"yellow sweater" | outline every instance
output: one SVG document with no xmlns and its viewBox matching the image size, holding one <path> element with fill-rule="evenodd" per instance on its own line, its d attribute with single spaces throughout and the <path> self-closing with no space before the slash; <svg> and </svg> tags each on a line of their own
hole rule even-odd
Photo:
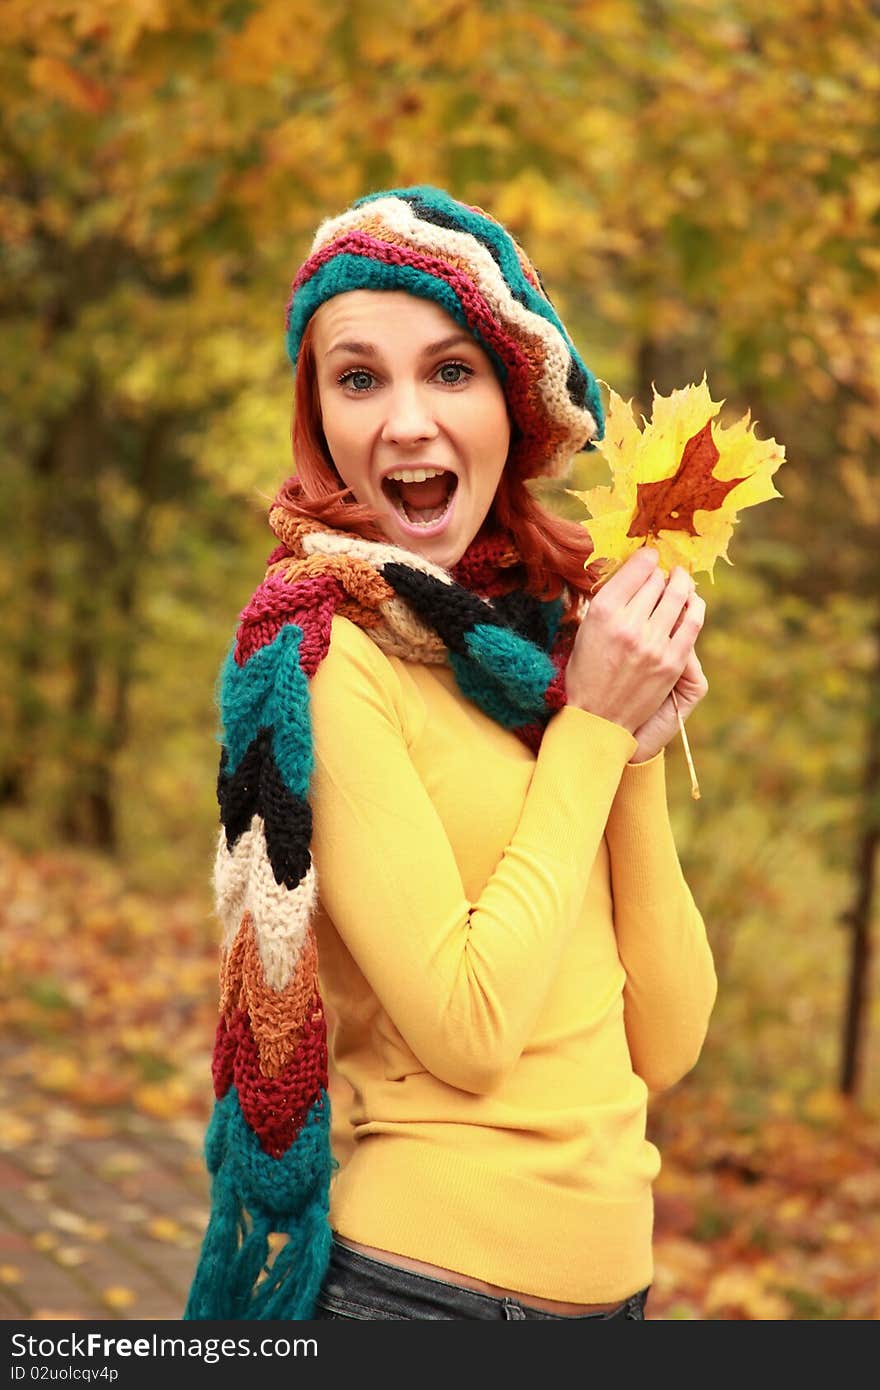
<svg viewBox="0 0 880 1390">
<path fill-rule="evenodd" d="M 342 1236 L 532 1295 L 581 1303 L 619 1300 L 652 1282 L 652 1185 L 661 1159 L 645 1135 L 647 1095 L 672 1085 L 696 1064 L 717 987 L 704 927 L 680 870 L 667 814 L 663 757 L 628 766 L 637 742 L 623 727 L 569 706 L 552 717 L 537 757 L 460 693 L 452 669 L 388 658 L 359 627 L 337 615 L 330 648 L 311 684 L 315 758 L 312 849 L 321 899 L 316 922 L 323 994 L 337 1021 L 331 1041 L 331 1065 L 351 1086 L 352 1104 L 335 1108 L 332 1145 L 342 1164 L 331 1186 L 330 1223 Z"/>
</svg>

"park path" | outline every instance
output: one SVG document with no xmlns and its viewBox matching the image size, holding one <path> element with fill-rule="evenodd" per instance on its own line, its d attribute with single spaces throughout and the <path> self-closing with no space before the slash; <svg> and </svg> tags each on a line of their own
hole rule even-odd
<svg viewBox="0 0 880 1390">
<path fill-rule="evenodd" d="M 16 1097 L 7 1075 L 0 1083 L 0 1319 L 181 1319 L 206 1219 L 208 1182 L 201 1153 L 202 1124 L 194 1121 L 172 1124 L 127 1110 L 85 1116 L 33 1096 Z"/>
</svg>

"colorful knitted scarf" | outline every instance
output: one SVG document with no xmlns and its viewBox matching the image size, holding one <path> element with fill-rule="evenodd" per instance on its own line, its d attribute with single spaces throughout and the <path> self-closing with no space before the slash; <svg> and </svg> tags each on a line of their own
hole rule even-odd
<svg viewBox="0 0 880 1390">
<path fill-rule="evenodd" d="M 326 1270 L 330 1249 L 329 1188 L 332 1171 L 327 1041 L 312 920 L 319 890 L 310 854 L 311 814 L 308 797 L 313 764 L 308 685 L 330 644 L 332 617 L 341 614 L 362 628 L 385 653 L 414 662 L 449 663 L 464 695 L 536 751 L 549 718 L 564 702 L 564 672 L 577 624 L 576 606 L 566 590 L 556 599 L 539 598 L 525 591 L 523 566 L 509 536 L 484 529 L 450 573 L 410 552 L 300 519 L 277 505 L 269 519 L 282 544 L 270 556 L 266 577 L 244 611 L 218 687 L 223 742 L 217 791 L 222 821 L 215 871 L 217 907 L 225 932 L 221 953 L 221 1004 L 212 1065 L 216 1103 L 206 1139 L 206 1158 L 212 1178 L 212 1207 L 185 1319 L 309 1319 Z"/>
</svg>

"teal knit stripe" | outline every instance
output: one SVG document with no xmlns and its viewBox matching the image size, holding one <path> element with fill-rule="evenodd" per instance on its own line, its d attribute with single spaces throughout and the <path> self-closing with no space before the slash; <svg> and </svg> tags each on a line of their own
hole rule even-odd
<svg viewBox="0 0 880 1390">
<path fill-rule="evenodd" d="M 516 728 L 529 723 L 547 713 L 545 690 L 557 672 L 549 656 L 508 629 L 486 624 L 477 624 L 464 637 L 468 656 L 449 651 L 449 661 L 462 691 L 503 727 Z"/>
<path fill-rule="evenodd" d="M 293 1195 L 303 1189 L 308 1190 L 315 1181 L 323 1177 L 329 1180 L 334 1163 L 323 1145 L 330 1131 L 330 1104 L 327 1093 L 323 1090 L 308 1112 L 296 1140 L 282 1157 L 272 1157 L 263 1150 L 256 1132 L 249 1126 L 241 1108 L 236 1086 L 232 1084 L 222 1100 L 217 1101 L 205 1141 L 206 1160 L 209 1171 L 217 1177 L 224 1173 L 235 1177 L 237 1188 L 249 1207 L 280 1215 L 294 1210 Z"/>
<path fill-rule="evenodd" d="M 416 296 L 433 300 L 467 331 L 471 331 L 466 315 L 453 288 L 444 280 L 416 267 L 384 262 L 347 252 L 334 257 L 323 265 L 298 289 L 293 301 L 286 339 L 288 354 L 294 364 L 304 328 L 312 314 L 326 299 L 346 291 L 360 289 L 409 291 Z M 481 337 L 481 344 L 491 359 L 503 383 L 506 377 L 507 369 L 495 350 Z"/>
<path fill-rule="evenodd" d="M 218 694 L 221 722 L 221 738 L 225 736 L 228 758 L 226 774 L 232 776 L 260 729 L 266 727 L 273 728 L 273 753 L 277 767 L 287 787 L 297 796 L 306 797 L 314 762 L 310 722 L 308 680 L 300 665 L 301 628 L 292 622 L 281 628 L 272 642 L 254 652 L 242 666 L 235 661 L 234 643 L 222 668 Z"/>
</svg>

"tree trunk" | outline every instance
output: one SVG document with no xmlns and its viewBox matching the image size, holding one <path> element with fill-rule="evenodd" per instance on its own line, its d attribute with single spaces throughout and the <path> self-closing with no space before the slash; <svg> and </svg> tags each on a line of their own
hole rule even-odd
<svg viewBox="0 0 880 1390">
<path fill-rule="evenodd" d="M 104 518 L 98 482 L 109 445 L 96 382 L 89 381 L 57 440 L 66 492 L 63 525 L 66 540 L 75 559 L 68 587 L 68 656 L 71 677 L 67 702 L 65 760 L 68 774 L 58 828 L 65 839 L 111 852 L 116 846 L 116 831 L 112 797 L 112 778 L 105 753 L 107 710 L 107 667 L 112 658 L 112 645 L 107 635 L 105 615 L 114 590 L 114 573 L 121 545 Z"/>
<path fill-rule="evenodd" d="M 159 482 L 161 450 L 165 447 L 166 421 L 154 418 L 139 434 L 131 475 L 138 492 L 138 508 L 122 529 L 116 519 L 104 513 L 93 480 L 100 466 L 100 450 L 106 443 L 99 433 L 85 432 L 89 463 L 82 468 L 76 510 L 80 547 L 79 573 L 72 609 L 71 665 L 72 677 L 68 707 L 74 738 L 68 793 L 60 824 L 64 837 L 112 853 L 119 843 L 115 780 L 115 761 L 129 734 L 130 700 L 138 641 L 138 611 L 141 585 Z"/>
<path fill-rule="evenodd" d="M 852 934 L 847 1002 L 843 1031 L 843 1046 L 840 1085 L 842 1093 L 855 1099 L 861 1084 L 868 1010 L 871 949 L 871 918 L 875 894 L 878 851 L 880 847 L 880 694 L 880 618 L 875 633 L 876 666 L 872 675 L 869 695 L 867 747 L 863 788 L 864 821 L 856 858 L 856 891 L 852 907 L 842 915 Z"/>
<path fill-rule="evenodd" d="M 654 387 L 662 365 L 663 355 L 660 347 L 650 333 L 646 333 L 639 339 L 636 355 L 636 373 L 635 392 L 638 405 L 642 412 L 649 421 L 651 417 Z"/>
<path fill-rule="evenodd" d="M 50 660 L 50 607 L 54 594 L 54 583 L 49 562 L 45 533 L 45 518 L 50 506 L 55 459 L 51 437 L 33 460 L 31 485 L 26 489 L 25 501 L 14 522 L 20 531 L 23 559 L 20 576 L 21 610 L 21 635 L 17 643 L 16 679 L 9 682 L 11 738 L 9 752 L 0 770 L 0 805 L 24 806 L 27 802 L 39 755 L 46 712 L 40 689 L 41 678 Z"/>
</svg>

